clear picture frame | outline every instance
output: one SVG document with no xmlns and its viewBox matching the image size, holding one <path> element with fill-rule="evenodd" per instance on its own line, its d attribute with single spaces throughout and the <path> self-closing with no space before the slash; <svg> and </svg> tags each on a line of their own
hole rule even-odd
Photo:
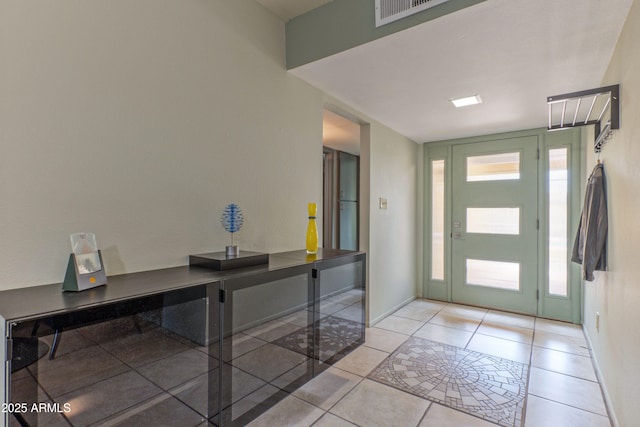
<svg viewBox="0 0 640 427">
<path fill-rule="evenodd" d="M 98 253 L 98 249 L 94 233 L 73 233 L 70 236 L 72 252 L 75 256 L 79 274 L 90 274 L 102 270 L 102 264 Z"/>
<path fill-rule="evenodd" d="M 72 250 L 68 262 L 62 289 L 66 291 L 76 292 L 85 290 L 108 284 L 101 253 L 97 246 L 95 233 L 81 233 L 74 233 L 70 235 Z"/>
</svg>

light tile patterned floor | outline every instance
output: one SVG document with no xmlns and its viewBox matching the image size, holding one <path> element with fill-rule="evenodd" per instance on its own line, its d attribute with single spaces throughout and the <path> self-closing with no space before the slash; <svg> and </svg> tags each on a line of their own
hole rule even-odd
<svg viewBox="0 0 640 427">
<path fill-rule="evenodd" d="M 507 427 L 520 426 L 525 398 L 528 369 L 528 365 L 420 338 L 412 337 L 381 363 L 368 377 L 372 379 L 427 399 Z"/>
<path fill-rule="evenodd" d="M 327 371 L 269 410 L 255 425 L 265 420 L 277 420 L 285 416 L 291 425 L 336 426 L 486 427 L 499 425 L 522 427 L 611 427 L 586 340 L 580 326 L 520 315 L 428 300 L 417 299 L 368 330 L 365 344 L 342 359 Z M 482 395 L 494 399 L 493 405 L 481 406 Z M 289 399 L 304 400 L 310 407 L 286 403 Z M 348 380 L 340 381 L 339 371 L 349 372 Z M 299 415 L 291 413 L 293 407 L 301 407 Z M 443 392 L 438 396 L 428 394 L 435 390 Z M 325 412 L 311 412 L 310 408 L 321 409 Z M 412 381 L 411 371 L 416 373 L 416 381 Z M 326 373 L 335 378 L 323 378 Z M 478 389 L 485 391 L 474 396 Z"/>
<path fill-rule="evenodd" d="M 484 427 L 499 425 L 523 427 L 611 427 L 581 326 L 436 301 L 417 299 L 367 331 L 365 344 L 341 359 L 327 370 L 295 391 L 286 387 L 305 367 L 304 337 L 301 333 L 308 319 L 305 313 L 298 313 L 236 336 L 224 355 L 226 369 L 222 373 L 223 381 L 231 381 L 234 385 L 231 395 L 222 397 L 224 402 L 235 402 L 233 418 L 240 417 L 256 403 L 273 396 L 274 405 L 251 425 L 345 426 Z M 41 401 L 82 398 L 84 403 L 98 402 L 106 413 L 39 414 L 39 426 L 69 426 L 68 420 L 78 425 L 107 422 L 111 425 L 160 425 L 169 418 L 166 413 L 181 414 L 186 425 L 207 425 L 201 414 L 212 413 L 201 391 L 209 385 L 207 372 L 217 365 L 218 353 L 186 343 L 178 337 L 160 330 L 132 331 L 134 338 L 104 337 L 110 332 L 103 324 L 66 332 L 55 361 L 42 360 L 38 365 L 38 378 L 47 389 L 37 388 Z M 349 330 L 351 298 L 347 294 L 322 306 L 320 312 L 329 317 L 326 324 Z M 19 399 L 21 389 L 34 390 L 32 367 L 14 374 L 15 397 Z M 434 385 L 431 389 L 412 382 L 407 372 L 423 373 L 418 366 L 425 363 L 424 377 Z M 117 397 L 134 393 L 139 400 L 138 405 Z M 332 342 L 339 344 L 340 336 L 327 341 L 325 349 L 330 355 Z M 492 400 L 495 407 L 477 405 L 485 396 Z M 164 373 L 166 364 L 174 366 L 171 378 Z M 407 371 L 395 369 L 395 365 L 408 367 Z M 442 391 L 439 398 L 429 392 Z M 300 351 L 291 351 L 297 345 Z"/>
</svg>

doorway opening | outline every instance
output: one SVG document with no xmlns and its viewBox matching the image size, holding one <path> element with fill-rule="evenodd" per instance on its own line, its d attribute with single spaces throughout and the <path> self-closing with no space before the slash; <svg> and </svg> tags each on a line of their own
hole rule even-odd
<svg viewBox="0 0 640 427">
<path fill-rule="evenodd" d="M 351 250 L 359 250 L 360 182 L 359 178 L 360 152 L 360 125 L 326 108 L 323 112 L 323 247 L 327 248 Z"/>
</svg>

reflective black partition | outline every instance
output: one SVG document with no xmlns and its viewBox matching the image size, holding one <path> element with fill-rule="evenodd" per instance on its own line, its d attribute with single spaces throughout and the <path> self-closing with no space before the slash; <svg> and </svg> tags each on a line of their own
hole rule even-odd
<svg viewBox="0 0 640 427">
<path fill-rule="evenodd" d="M 321 371 L 330 365 L 338 361 L 360 345 L 365 343 L 365 254 L 353 254 L 353 255 L 324 259 L 316 263 L 317 275 L 314 298 L 315 302 L 315 335 L 316 343 L 315 347 L 316 371 Z"/>
<path fill-rule="evenodd" d="M 308 380 L 314 375 L 309 343 L 313 341 L 313 337 L 308 336 L 313 319 L 312 300 L 313 293 L 312 264 L 306 264 L 285 269 L 276 269 L 257 276 L 235 278 L 223 281 L 224 290 L 222 307 L 224 335 L 222 350 L 223 358 L 222 379 L 223 389 L 221 402 L 223 425 L 246 425 Z M 271 265 L 276 260 L 272 256 Z"/>
<path fill-rule="evenodd" d="M 222 425 L 245 425 L 257 418 L 275 404 L 363 343 L 365 338 L 365 254 L 353 252 L 322 250 L 316 255 L 308 255 L 303 251 L 283 253 L 271 258 L 270 267 L 289 262 L 305 263 L 285 270 L 274 269 L 263 275 L 222 280 L 223 296 L 220 311 L 223 317 L 224 336 L 222 350 L 224 357 L 223 370 Z"/>
<path fill-rule="evenodd" d="M 180 267 L 111 277 L 107 286 L 83 292 L 61 293 L 58 284 L 0 292 L 0 329 L 5 328 L 6 372 L 6 405 L 4 418 L 9 426 L 201 426 L 246 425 L 365 341 L 365 255 L 357 252 L 321 249 L 318 254 L 308 256 L 304 250 L 271 255 L 268 265 L 225 271 L 216 271 L 195 267 Z"/>
<path fill-rule="evenodd" d="M 219 361 L 209 349 L 218 345 L 218 321 L 217 304 L 209 304 L 211 293 L 217 298 L 218 284 L 214 283 L 161 293 L 12 323 L 11 332 L 12 351 L 10 393 L 12 414 L 8 417 L 10 426 L 86 426 L 95 424 L 116 426 L 197 425 L 210 419 L 216 421 L 217 408 L 211 408 L 208 403 L 218 398 L 218 385 L 210 385 L 219 370 Z"/>
</svg>

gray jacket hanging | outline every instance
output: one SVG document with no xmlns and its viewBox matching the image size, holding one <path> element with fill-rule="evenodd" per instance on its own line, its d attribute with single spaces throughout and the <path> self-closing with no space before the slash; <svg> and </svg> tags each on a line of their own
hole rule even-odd
<svg viewBox="0 0 640 427">
<path fill-rule="evenodd" d="M 605 178 L 603 165 L 598 163 L 593 170 L 589 178 L 585 194 L 584 205 L 575 241 L 571 261 L 582 264 L 583 280 L 594 281 L 593 270 L 605 271 L 607 266 L 606 257 L 606 245 L 608 226 L 608 218 L 606 201 Z"/>
</svg>

